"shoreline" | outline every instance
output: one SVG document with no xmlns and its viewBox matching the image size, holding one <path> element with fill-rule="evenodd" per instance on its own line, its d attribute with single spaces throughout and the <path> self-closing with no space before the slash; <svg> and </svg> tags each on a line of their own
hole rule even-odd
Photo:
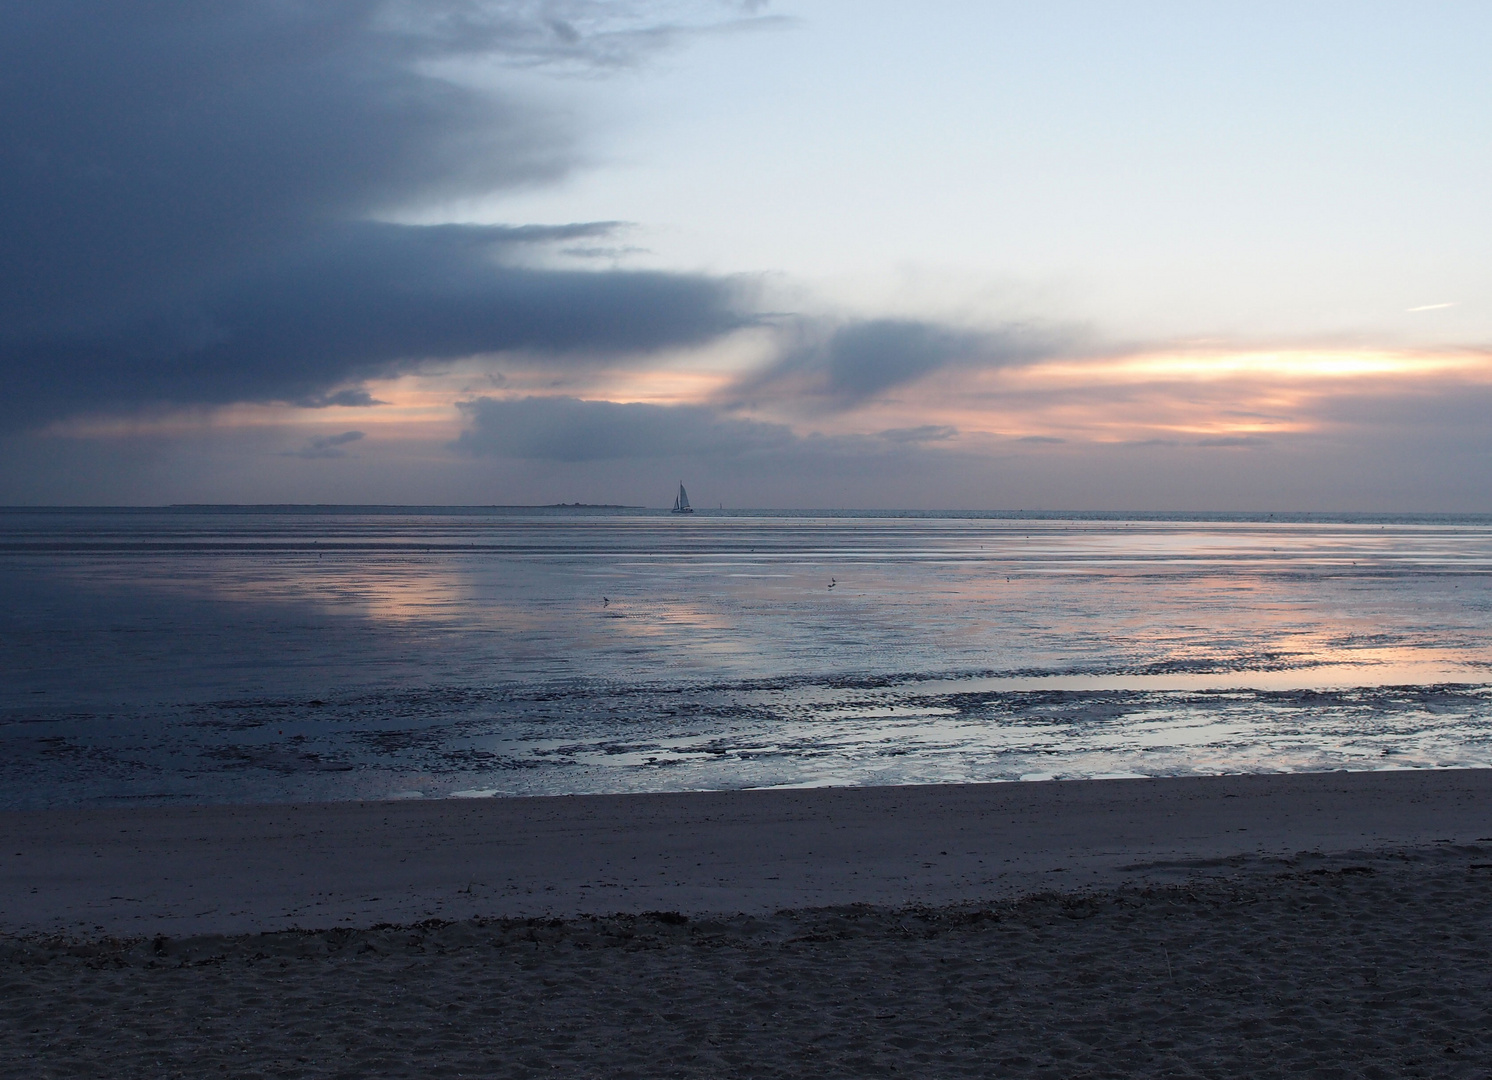
<svg viewBox="0 0 1492 1080">
<path fill-rule="evenodd" d="M 111 938 L 172 937 L 449 921 L 676 911 L 690 916 L 752 914 L 853 905 L 953 907 L 1037 894 L 1172 883 L 1305 852 L 1322 856 L 1492 842 L 1492 770 L 1436 770 L 746 791 L 460 800 L 0 812 L 0 934 Z"/>
</svg>

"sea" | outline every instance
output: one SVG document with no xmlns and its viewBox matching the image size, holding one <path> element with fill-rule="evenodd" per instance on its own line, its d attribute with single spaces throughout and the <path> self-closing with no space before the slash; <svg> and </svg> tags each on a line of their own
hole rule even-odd
<svg viewBox="0 0 1492 1080">
<path fill-rule="evenodd" d="M 0 509 L 0 808 L 430 798 L 1492 766 L 1492 516 L 703 511 L 688 515 L 626 507 L 191 507 Z"/>
</svg>

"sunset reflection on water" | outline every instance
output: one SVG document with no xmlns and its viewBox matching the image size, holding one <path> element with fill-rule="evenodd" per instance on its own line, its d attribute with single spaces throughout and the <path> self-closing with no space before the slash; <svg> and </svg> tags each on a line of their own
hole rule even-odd
<svg viewBox="0 0 1492 1080">
<path fill-rule="evenodd" d="M 416 774 L 429 794 L 988 779 L 1140 772 L 1458 764 L 1486 756 L 1484 685 L 1492 681 L 1492 522 L 1069 521 L 916 517 L 587 515 L 208 515 L 11 518 L 0 543 L 0 583 L 33 619 L 6 624 L 8 732 L 34 740 L 46 730 L 102 759 L 125 750 L 163 763 L 153 783 L 224 791 L 390 793 Z M 244 761 L 237 772 L 201 761 Z M 171 772 L 192 761 L 191 784 Z"/>
<path fill-rule="evenodd" d="M 1485 526 L 1262 523 L 1001 521 L 957 519 L 558 517 L 330 517 L 309 519 L 268 517 L 170 529 L 151 523 L 129 536 L 114 532 L 50 555 L 13 550 L 9 557 L 109 604 L 137 596 L 219 605 L 227 619 L 256 609 L 395 635 L 403 648 L 429 643 L 432 681 L 455 658 L 493 682 L 568 677 L 651 681 L 680 670 L 702 678 L 1047 671 L 1122 674 L 1215 667 L 1237 672 L 1356 666 L 1373 682 L 1372 672 L 1492 663 L 1488 613 L 1492 530 Z M 335 641 L 324 661 L 335 675 Z"/>
</svg>

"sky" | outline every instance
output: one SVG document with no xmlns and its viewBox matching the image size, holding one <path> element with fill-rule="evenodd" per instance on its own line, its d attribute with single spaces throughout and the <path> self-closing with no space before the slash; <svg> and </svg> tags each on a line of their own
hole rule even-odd
<svg viewBox="0 0 1492 1080">
<path fill-rule="evenodd" d="M 702 507 L 1492 512 L 1492 64 L 1492 7 L 1474 2 L 882 2 L 878 0 L 241 0 L 54 3 L 0 9 L 0 504 L 302 503 L 668 504 L 681 480 Z"/>
</svg>

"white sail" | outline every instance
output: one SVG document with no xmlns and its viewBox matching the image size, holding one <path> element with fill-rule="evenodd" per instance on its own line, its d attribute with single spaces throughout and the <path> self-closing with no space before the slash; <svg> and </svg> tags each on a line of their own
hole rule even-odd
<svg viewBox="0 0 1492 1080">
<path fill-rule="evenodd" d="M 682 483 L 680 483 L 678 495 L 676 497 L 672 512 L 677 513 L 693 513 L 693 509 L 690 505 L 687 493 Z"/>
</svg>

